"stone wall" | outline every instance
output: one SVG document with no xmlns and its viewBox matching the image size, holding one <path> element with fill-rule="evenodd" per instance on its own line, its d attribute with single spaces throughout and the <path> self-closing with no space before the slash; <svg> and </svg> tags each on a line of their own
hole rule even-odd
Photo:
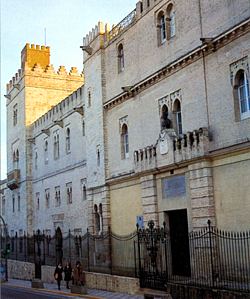
<svg viewBox="0 0 250 299">
<path fill-rule="evenodd" d="M 8 277 L 10 278 L 26 280 L 30 280 L 35 277 L 35 265 L 32 263 L 19 261 L 13 260 L 8 260 Z"/>
<path fill-rule="evenodd" d="M 140 288 L 139 285 L 139 280 L 135 278 L 118 276 L 98 273 L 94 273 L 86 272 L 86 284 L 87 288 L 97 289 L 102 290 L 132 294 L 138 293 Z M 10 260 L 8 260 L 8 272 L 9 278 L 21 279 L 24 280 L 32 280 L 35 276 L 35 265 L 32 263 Z M 55 283 L 54 274 L 55 267 L 43 265 L 42 268 L 42 281 L 45 283 Z M 64 284 L 64 281 L 61 283 Z"/>
</svg>

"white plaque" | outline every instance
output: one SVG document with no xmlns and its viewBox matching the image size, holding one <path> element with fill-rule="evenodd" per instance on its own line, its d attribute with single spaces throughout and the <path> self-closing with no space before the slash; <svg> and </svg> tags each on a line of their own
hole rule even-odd
<svg viewBox="0 0 250 299">
<path fill-rule="evenodd" d="M 166 135 L 166 133 L 161 133 L 160 136 L 160 143 L 159 141 L 160 152 L 162 155 L 165 154 L 167 154 L 169 149 L 167 140 Z"/>
</svg>

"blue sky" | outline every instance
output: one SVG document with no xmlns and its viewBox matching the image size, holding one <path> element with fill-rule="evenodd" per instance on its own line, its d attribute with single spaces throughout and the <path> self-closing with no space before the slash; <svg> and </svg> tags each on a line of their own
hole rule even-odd
<svg viewBox="0 0 250 299">
<path fill-rule="evenodd" d="M 5 88 L 6 84 L 14 75 L 20 66 L 21 61 L 20 56 L 21 51 L 26 43 L 44 45 L 45 43 L 45 27 L 46 29 L 46 45 L 51 47 L 51 63 L 56 69 L 61 65 L 65 65 L 68 70 L 72 66 L 76 66 L 81 72 L 82 68 L 82 50 L 79 48 L 82 43 L 82 39 L 100 20 L 111 25 L 119 23 L 122 19 L 134 9 L 136 5 L 137 0 L 50 0 L 1 0 L 1 103 L 1 179 L 6 178 L 6 131 Z"/>
</svg>

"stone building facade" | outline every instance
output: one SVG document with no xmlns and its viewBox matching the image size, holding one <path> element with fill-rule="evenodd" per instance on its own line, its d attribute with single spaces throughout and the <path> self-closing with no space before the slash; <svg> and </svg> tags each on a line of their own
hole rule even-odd
<svg viewBox="0 0 250 299">
<path fill-rule="evenodd" d="M 250 174 L 249 160 L 250 114 L 249 76 L 250 46 L 249 40 L 250 16 L 249 0 L 228 1 L 145 0 L 137 2 L 135 9 L 116 26 L 111 29 L 100 22 L 83 40 L 84 81 L 74 68 L 68 75 L 62 67 L 55 73 L 45 55 L 29 60 L 22 51 L 22 69 L 7 87 L 8 133 L 8 214 L 6 218 L 10 229 L 41 229 L 52 231 L 59 226 L 64 233 L 69 229 L 85 232 L 88 226 L 91 232 L 98 234 L 110 227 L 116 234 L 127 234 L 134 230 L 137 222 L 142 226 L 152 219 L 159 225 L 165 220 L 173 238 L 184 238 L 190 231 L 204 227 L 209 219 L 221 229 L 242 230 L 249 228 L 250 189 L 248 181 Z M 22 211 L 19 215 L 11 206 L 20 193 Z M 13 126 L 16 106 L 18 118 L 18 129 Z M 27 45 L 25 51 L 41 51 Z M 13 167 L 14 157 L 15 163 L 18 149 L 19 164 Z M 11 178 L 20 175 L 19 183 Z"/>
</svg>

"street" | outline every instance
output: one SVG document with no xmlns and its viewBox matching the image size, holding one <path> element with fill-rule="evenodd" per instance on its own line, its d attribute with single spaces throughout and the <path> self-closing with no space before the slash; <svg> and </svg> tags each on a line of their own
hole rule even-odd
<svg viewBox="0 0 250 299">
<path fill-rule="evenodd" d="M 21 299 L 25 298 L 34 299 L 53 298 L 58 298 L 62 299 L 65 298 L 79 298 L 81 297 L 70 296 L 58 294 L 54 294 L 51 292 L 46 292 L 46 290 L 38 290 L 26 288 L 19 287 L 9 286 L 2 284 L 1 287 L 1 299 Z"/>
</svg>

